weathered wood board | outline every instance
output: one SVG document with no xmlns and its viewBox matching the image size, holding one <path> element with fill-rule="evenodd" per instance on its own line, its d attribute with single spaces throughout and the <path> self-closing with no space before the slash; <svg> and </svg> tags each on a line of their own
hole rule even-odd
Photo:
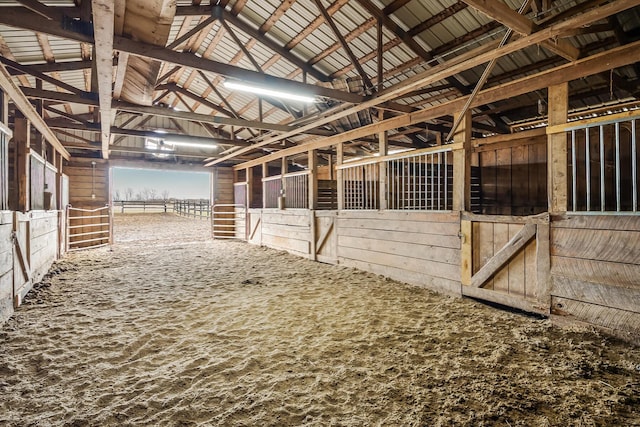
<svg viewBox="0 0 640 427">
<path fill-rule="evenodd" d="M 604 327 L 628 333 L 640 334 L 640 217 L 636 215 L 568 215 L 553 218 L 551 232 L 551 278 L 552 312 Z"/>
</svg>

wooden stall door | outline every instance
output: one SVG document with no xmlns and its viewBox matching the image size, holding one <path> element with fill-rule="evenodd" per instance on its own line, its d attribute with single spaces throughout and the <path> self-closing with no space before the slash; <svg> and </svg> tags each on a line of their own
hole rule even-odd
<svg viewBox="0 0 640 427">
<path fill-rule="evenodd" d="M 32 284 L 31 278 L 30 241 L 30 232 L 29 215 L 17 212 L 14 213 L 13 232 L 14 232 L 13 239 L 14 246 L 13 250 L 14 254 L 13 259 L 13 270 L 14 274 L 13 287 L 14 307 L 18 307 L 22 303 L 22 299 L 30 289 Z"/>
<path fill-rule="evenodd" d="M 547 214 L 524 217 L 475 215 L 468 214 L 463 216 L 461 228 L 463 236 L 462 291 L 463 295 L 481 299 L 532 312 L 548 314 L 550 307 L 549 284 L 549 218 Z"/>
<path fill-rule="evenodd" d="M 336 224 L 337 212 L 333 211 L 328 211 L 324 212 L 318 211 L 313 212 L 315 225 L 315 231 L 312 236 L 314 243 L 315 260 L 326 263 L 337 264 L 337 239 Z"/>
</svg>

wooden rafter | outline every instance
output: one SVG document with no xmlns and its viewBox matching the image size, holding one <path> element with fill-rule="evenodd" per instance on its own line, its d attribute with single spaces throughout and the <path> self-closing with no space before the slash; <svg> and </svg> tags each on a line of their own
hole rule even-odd
<svg viewBox="0 0 640 427">
<path fill-rule="evenodd" d="M 147 58 L 174 63 L 190 68 L 236 78 L 254 84 L 271 87 L 277 87 L 282 90 L 306 93 L 352 103 L 357 103 L 363 100 L 361 96 L 333 89 L 292 81 L 282 78 L 263 74 L 216 61 L 203 59 L 191 54 L 172 51 L 165 48 L 138 42 L 120 37 L 114 37 L 114 49 L 127 52 Z"/>
<path fill-rule="evenodd" d="M 419 24 L 411 28 L 407 33 L 413 37 L 421 33 L 442 22 L 446 19 L 452 16 L 458 12 L 468 7 L 468 4 L 459 1 L 448 7 Z"/>
<path fill-rule="evenodd" d="M 501 1 L 477 0 L 462 0 L 468 5 L 488 16 L 490 18 L 523 35 L 529 35 L 539 30 L 539 27 L 525 16 L 513 10 L 507 5 Z M 547 49 L 571 61 L 576 60 L 579 56 L 579 50 L 565 40 L 560 39 L 553 41 L 546 40 L 540 43 Z"/>
<path fill-rule="evenodd" d="M 199 23 L 193 28 L 180 36 L 167 46 L 168 49 L 175 49 L 181 46 L 184 42 L 189 40 L 193 35 L 197 34 L 213 23 L 217 19 L 214 17 L 208 17 Z"/>
<path fill-rule="evenodd" d="M 69 154 L 53 132 L 46 124 L 25 96 L 13 82 L 4 65 L 0 64 L 0 87 L 13 101 L 16 106 L 54 148 L 54 149 L 62 154 L 65 159 L 69 159 Z"/>
<path fill-rule="evenodd" d="M 309 93 L 315 95 L 352 103 L 359 103 L 363 98 L 355 94 L 318 86 L 296 82 L 273 76 L 264 75 L 220 62 L 203 59 L 191 54 L 172 51 L 163 47 L 138 42 L 121 37 L 114 37 L 114 49 L 148 58 L 172 63 L 186 67 L 197 69 L 227 76 L 232 76 L 251 83 L 273 87 L 279 87 L 284 90 Z M 37 15 L 20 13 L 14 11 L 14 13 L 0 15 L 0 23 L 79 41 L 92 41 L 89 36 L 68 30 L 59 25 L 46 20 Z"/>
<path fill-rule="evenodd" d="M 261 25 L 259 29 L 258 28 L 259 33 L 263 35 L 267 33 L 275 24 L 286 12 L 296 0 L 286 0 L 282 1 L 278 7 L 265 22 Z"/>
<path fill-rule="evenodd" d="M 302 31 L 289 41 L 284 47 L 287 50 L 291 50 L 307 37 L 321 25 L 325 20 L 321 17 L 317 17 Z M 335 14 L 338 10 L 348 3 L 348 0 L 336 0 L 326 9 L 328 14 L 331 15 Z"/>
<path fill-rule="evenodd" d="M 441 64 L 423 73 L 408 79 L 398 86 L 383 91 L 371 101 L 364 102 L 357 106 L 348 108 L 336 113 L 318 120 L 312 126 L 318 126 L 374 106 L 384 101 L 395 98 L 403 94 L 453 75 L 462 70 L 470 68 L 488 61 L 492 58 L 502 56 L 521 49 L 533 43 L 537 43 L 553 37 L 567 28 L 589 24 L 636 5 L 637 1 L 630 1 L 623 0 L 603 6 L 567 20 L 528 36 L 519 39 L 497 50 L 473 56 L 465 61 L 452 60 Z M 272 143 L 300 132 L 305 126 L 294 133 L 286 133 L 254 145 L 258 146 Z M 233 157 L 232 154 L 207 164 L 212 165 Z M 477 100 L 477 105 L 484 105 L 489 102 L 479 102 L 484 98 L 480 96 Z M 441 108 L 445 111 L 450 102 L 434 108 Z M 626 65 L 625 59 L 615 56 L 618 61 Z M 422 117 L 422 114 L 412 113 L 414 118 Z M 467 53 L 467 57 L 473 55 L 473 51 Z M 494 90 L 494 87 L 480 93 Z M 434 111 L 434 109 L 428 109 L 423 111 Z M 238 150 L 238 154 L 246 150 Z M 408 124 L 400 122 L 400 125 Z M 464 104 L 464 98 L 461 106 Z"/>
<path fill-rule="evenodd" d="M 243 140 L 231 140 L 219 138 L 215 140 L 211 138 L 192 135 L 188 135 L 169 133 L 160 134 L 151 130 L 128 129 L 112 126 L 110 132 L 115 135 L 119 135 L 143 138 L 156 138 L 170 140 L 180 142 L 192 142 L 227 145 L 242 146 L 247 146 L 249 143 Z M 53 129 L 79 130 L 87 132 L 101 132 L 100 125 L 90 123 L 84 124 L 80 124 L 59 120 L 51 119 L 47 121 L 48 126 Z"/>
<path fill-rule="evenodd" d="M 268 37 L 263 36 L 261 33 L 233 15 L 222 11 L 220 11 L 222 18 L 249 36 L 252 37 L 282 57 L 296 66 L 302 69 L 320 81 L 330 81 L 329 77 L 315 68 L 309 63 L 304 61 L 297 56 L 290 53 L 289 50 L 273 41 Z"/>
<path fill-rule="evenodd" d="M 376 19 L 372 18 L 368 18 L 364 23 L 360 25 L 354 30 L 345 35 L 344 38 L 346 42 L 350 42 L 358 37 L 376 25 Z M 326 49 L 316 55 L 307 61 L 307 64 L 315 64 L 319 62 L 334 52 L 341 48 L 341 42 L 337 42 L 332 45 Z"/>
<path fill-rule="evenodd" d="M 640 41 L 586 58 L 549 70 L 494 88 L 487 89 L 479 94 L 474 104 L 480 105 L 512 97 L 532 91 L 545 88 L 549 85 L 562 83 L 574 78 L 579 78 L 600 72 L 610 66 L 617 68 L 626 65 L 631 61 L 640 60 Z M 399 127 L 418 123 L 458 111 L 465 104 L 466 96 L 446 103 L 422 110 L 418 113 L 407 114 L 349 131 L 333 137 L 317 139 L 304 145 L 282 150 L 254 161 L 247 162 L 239 166 L 243 168 L 306 151 L 331 145 Z M 207 167 L 226 160 L 234 154 L 207 163 Z M 244 149 L 237 150 L 237 153 L 248 151 L 257 145 Z M 566 73 L 569 68 L 573 73 Z"/>
<path fill-rule="evenodd" d="M 374 88 L 369 77 L 362 67 L 361 63 L 351 49 L 335 23 L 324 7 L 321 0 L 314 0 L 315 4 L 322 15 L 325 21 L 330 27 L 344 50 L 361 77 L 365 85 L 365 90 Z"/>
<path fill-rule="evenodd" d="M 0 56 L 0 60 L 4 65 L 8 67 L 19 71 L 25 74 L 29 74 L 36 78 L 47 82 L 59 88 L 75 94 L 85 94 L 87 93 L 75 87 L 64 82 L 58 78 L 55 78 L 44 73 L 35 70 L 22 65 L 5 57 Z M 50 73 L 57 73 L 55 70 Z"/>
<path fill-rule="evenodd" d="M 16 0 L 28 9 L 36 13 L 49 20 L 54 20 L 58 21 L 62 19 L 62 13 L 56 8 L 47 6 L 43 4 L 36 0 Z"/>
</svg>

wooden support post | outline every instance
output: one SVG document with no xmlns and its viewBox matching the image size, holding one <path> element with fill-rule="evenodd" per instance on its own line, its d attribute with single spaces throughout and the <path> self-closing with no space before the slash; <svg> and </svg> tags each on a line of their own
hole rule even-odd
<svg viewBox="0 0 640 427">
<path fill-rule="evenodd" d="M 250 208 L 252 202 L 251 197 L 253 192 L 254 180 L 253 175 L 253 171 L 252 167 L 248 167 L 245 171 L 245 183 L 246 181 L 245 190 L 245 208 Z"/>
<path fill-rule="evenodd" d="M 216 188 L 217 182 L 218 169 L 217 168 L 213 168 L 211 172 L 210 179 L 210 192 L 211 190 L 210 198 L 211 204 L 214 205 L 217 203 L 217 198 L 218 192 Z M 182 204 L 180 201 L 180 211 L 182 207 Z"/>
<path fill-rule="evenodd" d="M 470 205 L 471 161 L 471 156 L 472 152 L 471 141 L 471 112 L 467 111 L 461 121 L 453 137 L 454 143 L 462 143 L 464 149 L 453 151 L 453 197 L 452 204 L 453 210 L 462 211 L 470 211 Z"/>
<path fill-rule="evenodd" d="M 317 150 L 310 150 L 308 153 L 308 167 L 309 171 L 308 182 L 308 209 L 313 210 L 317 209 L 318 191 L 318 171 L 317 173 L 318 157 Z"/>
<path fill-rule="evenodd" d="M 561 133 L 548 134 L 548 202 L 549 212 L 554 213 L 566 212 L 567 208 L 567 193 L 568 189 L 567 178 L 567 170 L 568 166 L 567 157 L 567 139 L 566 132 L 562 131 Z M 549 127 L 556 125 L 567 123 L 568 105 L 568 83 L 563 83 L 558 85 L 550 86 L 548 90 L 548 105 Z"/>
<path fill-rule="evenodd" d="M 384 210 L 388 209 L 387 189 L 386 162 L 379 162 L 379 190 L 380 210 Z M 379 153 L 380 157 L 385 157 L 388 153 L 388 135 L 387 131 L 383 131 L 378 134 L 379 148 Z M 379 111 L 379 120 L 384 120 L 383 111 L 381 108 Z"/>
<path fill-rule="evenodd" d="M 8 96 L 5 95 L 1 88 L 0 89 L 0 123 L 1 123 L 8 126 Z"/>
<path fill-rule="evenodd" d="M 460 234 L 461 242 L 461 284 L 467 286 L 471 285 L 471 281 L 473 273 L 473 232 L 472 234 L 473 227 L 472 222 L 467 220 L 461 220 L 461 230 Z"/>
<path fill-rule="evenodd" d="M 266 194 L 264 182 L 261 182 L 262 190 L 262 209 L 266 208 Z M 262 177 L 263 179 L 267 177 L 268 175 L 268 164 L 263 162 L 262 167 Z"/>
<path fill-rule="evenodd" d="M 24 212 L 30 211 L 30 122 L 25 118 L 20 118 L 16 117 L 14 124 L 14 140 L 16 144 L 17 162 L 16 167 L 18 187 L 18 203 L 17 210 Z"/>
<path fill-rule="evenodd" d="M 286 200 L 287 194 L 286 181 L 284 175 L 287 173 L 288 169 L 287 159 L 285 155 L 281 159 L 281 170 L 280 179 L 281 187 L 280 194 L 278 198 L 278 209 L 286 209 Z"/>
<path fill-rule="evenodd" d="M 337 185 L 337 204 L 338 210 L 344 210 L 344 191 L 343 172 L 341 169 L 337 169 L 336 173 Z M 344 150 L 343 143 L 341 142 L 336 145 L 336 165 L 339 166 L 343 164 Z"/>
<path fill-rule="evenodd" d="M 314 261 L 317 260 L 317 249 L 316 245 L 317 233 L 315 211 L 317 207 L 318 193 L 318 175 L 317 171 L 318 159 L 318 155 L 317 150 L 310 150 L 308 153 L 308 167 L 309 171 L 308 180 L 308 202 L 310 226 L 309 239 L 309 258 Z"/>
</svg>

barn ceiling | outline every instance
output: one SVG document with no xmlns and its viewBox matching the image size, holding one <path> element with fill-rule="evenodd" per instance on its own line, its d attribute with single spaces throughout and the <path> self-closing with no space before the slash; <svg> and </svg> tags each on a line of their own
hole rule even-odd
<svg viewBox="0 0 640 427">
<path fill-rule="evenodd" d="M 0 60 L 24 95 L 34 103 L 45 122 L 73 156 L 142 158 L 166 161 L 238 162 L 388 120 L 411 117 L 390 131 L 390 144 L 401 148 L 424 147 L 445 140 L 454 119 L 444 107 L 440 116 L 436 107 L 448 105 L 471 94 L 492 58 L 497 59 L 481 89 L 496 89 L 549 70 L 572 72 L 567 66 L 626 46 L 633 49 L 640 38 L 640 1 L 570 0 L 489 1 L 485 0 L 285 0 L 222 0 L 211 4 L 206 0 L 48 0 L 0 0 Z M 640 92 L 640 58 L 627 57 L 612 68 L 602 67 L 570 82 L 570 110 L 577 112 L 598 106 L 635 106 Z M 476 137 L 519 130 L 545 121 L 546 89 L 531 86 L 535 89 L 509 92 L 473 106 L 473 131 Z M 233 82 L 315 98 L 311 104 L 227 87 Z M 362 150 L 376 149 L 373 134 L 364 132 L 348 141 Z M 415 114 L 424 114 L 425 120 L 415 120 Z M 503 37 L 506 47 L 497 50 Z M 165 149 L 169 155 L 157 155 Z"/>
</svg>

